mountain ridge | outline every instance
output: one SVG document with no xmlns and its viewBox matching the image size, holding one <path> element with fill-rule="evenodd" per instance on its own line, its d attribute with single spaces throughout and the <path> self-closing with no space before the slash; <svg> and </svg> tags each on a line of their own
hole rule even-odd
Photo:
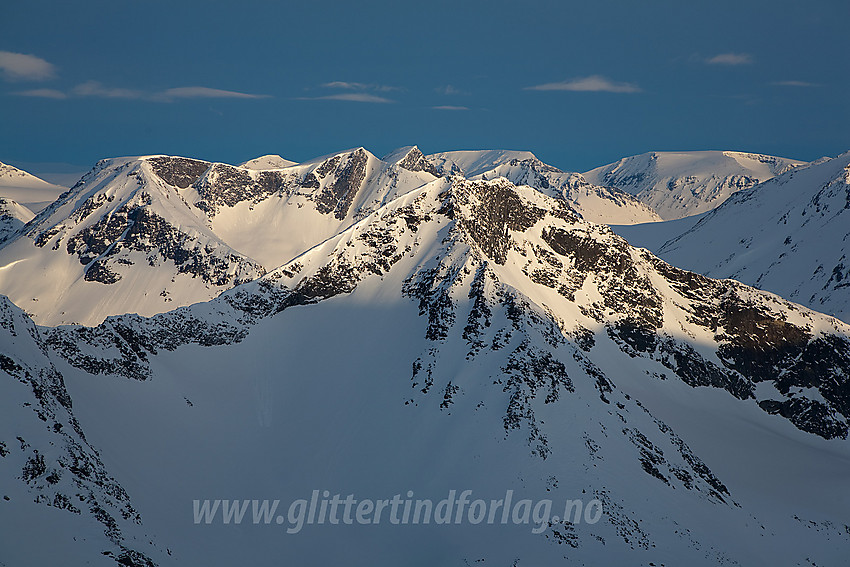
<svg viewBox="0 0 850 567">
<path fill-rule="evenodd" d="M 678 224 L 666 223 L 643 227 L 623 227 L 616 229 L 631 238 L 637 246 L 645 244 L 661 257 L 674 264 L 716 278 L 732 278 L 769 291 L 847 321 L 850 298 L 847 291 L 846 246 L 847 234 L 845 218 L 850 191 L 849 184 L 850 151 L 836 157 L 821 159 L 735 194 L 727 202 L 689 223 Z"/>
<path fill-rule="evenodd" d="M 0 263 L 8 267 L 0 273 L 0 289 L 44 324 L 78 322 L 95 325 L 108 315 L 135 311 L 147 316 L 173 306 L 209 300 L 222 291 L 283 264 L 408 191 L 432 182 L 443 174 L 437 165 L 413 145 L 380 160 L 361 146 L 282 168 L 252 169 L 188 158 L 157 155 L 102 160 L 72 188 L 22 227 L 17 219 L 8 221 L 21 230 L 11 231 L 0 251 Z M 623 193 L 592 186 L 579 178 L 538 162 L 516 162 L 514 153 L 490 152 L 497 157 L 513 160 L 511 175 L 570 202 L 575 211 L 594 220 L 656 220 L 653 213 Z M 543 175 L 519 178 L 529 167 Z M 102 285 L 115 287 L 103 302 Z M 41 276 L 49 270 L 50 280 Z M 37 281 L 35 288 L 26 282 Z"/>
<path fill-rule="evenodd" d="M 675 559 L 697 565 L 748 564 L 758 560 L 830 562 L 845 555 L 850 544 L 841 466 L 850 460 L 846 442 L 850 409 L 850 327 L 840 321 L 731 280 L 714 280 L 674 267 L 615 235 L 608 227 L 583 220 L 570 203 L 500 177 L 489 180 L 448 175 L 399 194 L 291 260 L 212 299 L 148 317 L 115 314 L 93 328 L 76 325 L 37 329 L 66 384 L 82 428 L 113 470 L 135 472 L 118 477 L 155 539 L 144 551 L 162 563 L 227 563 L 239 557 L 257 564 L 282 557 L 342 560 L 341 551 L 382 549 L 382 557 L 400 561 L 421 549 L 421 565 L 472 558 L 498 564 L 506 557 L 543 564 L 562 560 L 661 563 Z M 187 498 L 237 497 L 250 485 L 254 494 L 296 498 L 314 489 L 371 494 L 412 490 L 430 495 L 469 485 L 484 496 L 512 487 L 528 498 L 597 498 L 602 519 L 597 525 L 547 517 L 539 533 L 496 526 L 411 527 L 395 530 L 334 530 L 332 547 L 320 526 L 292 539 L 271 536 L 263 526 L 189 526 Z M 680 411 L 684 399 L 709 419 L 696 431 Z M 751 471 L 735 466 L 738 455 L 753 452 L 763 460 L 747 460 Z M 749 476 L 769 474 L 775 483 L 746 484 Z M 457 542 L 431 556 L 426 549 L 451 540 Z M 193 167 L 190 162 L 171 172 L 179 177 Z"/>
<path fill-rule="evenodd" d="M 9 201 L 15 201 L 24 207 L 32 211 L 37 212 L 55 200 L 67 187 L 50 183 L 16 167 L 0 162 L 0 197 Z"/>
<path fill-rule="evenodd" d="M 613 163 L 595 168 L 583 174 L 589 181 L 601 185 L 617 187 L 633 195 L 660 214 L 667 221 L 701 213 L 715 208 L 736 192 L 750 187 L 805 163 L 800 161 L 759 154 L 731 151 L 692 151 L 688 152 L 651 152 L 624 158 Z"/>
</svg>

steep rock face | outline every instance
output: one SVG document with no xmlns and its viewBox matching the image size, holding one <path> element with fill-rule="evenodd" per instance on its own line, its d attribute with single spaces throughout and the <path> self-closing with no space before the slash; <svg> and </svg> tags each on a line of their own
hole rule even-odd
<svg viewBox="0 0 850 567">
<path fill-rule="evenodd" d="M 717 207 L 736 192 L 751 187 L 805 163 L 795 160 L 757 154 L 726 151 L 699 151 L 695 152 L 653 152 L 621 159 L 617 162 L 600 167 L 583 174 L 592 183 L 622 189 L 653 209 L 665 220 L 671 220 L 701 213 Z"/>
<path fill-rule="evenodd" d="M 148 315 L 211 298 L 223 291 L 257 277 L 289 261 L 403 195 L 447 174 L 486 178 L 504 176 L 515 183 L 525 183 L 562 199 L 570 209 L 583 218 L 603 222 L 630 222 L 657 218 L 625 193 L 588 184 L 577 174 L 565 174 L 537 160 L 529 152 L 448 152 L 441 157 L 425 156 L 417 147 L 405 147 L 380 160 L 361 147 L 282 168 L 260 169 L 234 166 L 181 157 L 155 156 L 102 160 L 77 185 L 44 210 L 21 233 L 10 234 L 0 249 L 0 263 L 8 268 L 0 273 L 0 290 L 44 324 L 99 323 L 108 315 L 132 312 Z"/>
<path fill-rule="evenodd" d="M 193 185 L 200 199 L 192 204 L 212 217 L 223 207 L 232 207 L 244 201 L 255 203 L 273 194 L 286 190 L 285 177 L 282 173 L 275 171 L 260 171 L 256 173 L 224 164 L 212 164 L 205 172 L 203 178 L 199 178 Z"/>
<path fill-rule="evenodd" d="M 458 170 L 445 172 L 429 160 L 421 151 L 417 146 L 407 146 L 396 150 L 381 159 L 388 163 L 393 164 L 410 171 L 416 172 L 423 171 L 439 178 L 445 174 L 456 174 Z"/>
<path fill-rule="evenodd" d="M 334 217 L 340 220 L 345 219 L 354 200 L 365 178 L 368 158 L 365 152 L 362 148 L 343 158 L 338 156 L 326 162 L 316 170 L 315 174 L 324 182 L 333 173 L 332 179 L 323 187 L 316 199 L 316 208 L 321 213 L 333 213 Z"/>
<path fill-rule="evenodd" d="M 332 156 L 312 167 L 293 167 L 282 170 L 254 170 L 222 164 L 207 164 L 203 174 L 191 183 L 198 197 L 192 204 L 213 218 L 219 213 L 243 203 L 257 204 L 273 195 L 288 196 L 297 192 L 309 196 L 318 212 L 332 215 L 339 220 L 346 220 L 352 203 L 360 190 L 364 188 L 369 160 L 376 160 L 363 149 L 359 149 Z"/>
<path fill-rule="evenodd" d="M 40 213 L 24 231 L 14 236 L 0 252 L 0 262 L 9 267 L 0 277 L 0 290 L 28 310 L 43 324 L 74 322 L 96 324 L 112 313 L 137 312 L 148 315 L 181 305 L 207 300 L 224 290 L 257 277 L 333 235 L 397 195 L 435 179 L 419 168 L 415 171 L 382 162 L 361 148 L 293 167 L 271 170 L 256 170 L 177 157 L 159 156 L 103 160 L 62 198 Z M 406 164 L 416 170 L 414 153 Z"/>
<path fill-rule="evenodd" d="M 105 467 L 98 452 L 88 441 L 73 412 L 71 399 L 62 376 L 51 361 L 40 332 L 22 312 L 4 297 L 0 297 L 0 403 L 3 415 L 0 437 L 0 475 L 3 479 L 0 515 L 17 520 L 5 524 L 2 537 L 4 560 L 19 563 L 66 561 L 80 562 L 93 560 L 100 555 L 110 557 L 121 565 L 148 566 L 155 564 L 151 558 L 163 555 L 143 532 L 141 516 L 134 507 L 126 491 Z M 52 528 L 74 537 L 51 538 L 51 546 L 44 546 L 42 530 Z"/>
<path fill-rule="evenodd" d="M 176 157 L 162 156 L 146 159 L 154 173 L 167 184 L 176 187 L 184 189 L 196 183 L 211 165 L 207 162 L 198 160 Z"/>
</svg>

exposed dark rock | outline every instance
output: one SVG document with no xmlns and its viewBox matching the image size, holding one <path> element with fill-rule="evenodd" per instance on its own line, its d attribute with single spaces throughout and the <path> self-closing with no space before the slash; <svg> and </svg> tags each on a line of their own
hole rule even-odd
<svg viewBox="0 0 850 567">
<path fill-rule="evenodd" d="M 154 173 L 161 179 L 170 185 L 183 189 L 187 188 L 197 182 L 210 166 L 209 162 L 185 158 L 175 157 L 164 156 L 151 158 L 146 160 L 152 167 Z"/>
<path fill-rule="evenodd" d="M 179 229 L 141 203 L 128 203 L 110 215 L 105 216 L 97 222 L 85 228 L 69 239 L 66 246 L 68 253 L 77 255 L 81 264 L 87 266 L 85 280 L 110 284 L 119 281 L 121 277 L 120 264 L 128 262 L 126 258 L 121 262 L 122 255 L 131 252 L 145 252 L 149 264 L 154 267 L 163 261 L 172 261 L 178 273 L 190 274 L 214 285 L 230 287 L 256 278 L 264 273 L 263 267 L 249 259 L 234 252 L 227 252 L 207 246 L 203 246 L 193 237 Z M 144 195 L 139 198 L 144 203 Z"/>
<path fill-rule="evenodd" d="M 49 360 L 39 332 L 35 325 L 4 298 L 0 297 L 0 318 L 4 323 L 0 334 L 12 337 L 31 339 L 35 355 L 15 360 L 10 356 L 0 354 L 0 381 L 12 379 L 29 386 L 32 395 L 21 407 L 18 421 L 12 422 L 13 427 L 26 424 L 28 420 L 27 412 L 32 411 L 39 423 L 45 422 L 51 426 L 31 429 L 26 441 L 18 434 L 19 447 L 8 449 L 0 443 L 0 457 L 13 457 L 24 463 L 18 479 L 24 483 L 35 504 L 47 506 L 75 515 L 85 515 L 101 524 L 104 535 L 110 543 L 131 554 L 146 565 L 153 564 L 145 554 L 129 548 L 120 525 L 141 524 L 141 518 L 131 504 L 129 496 L 123 487 L 109 474 L 96 449 L 90 445 L 72 411 L 72 404 L 62 376 Z M 0 345 L 6 343 L 0 337 Z M 19 387 L 9 392 L 20 391 Z"/>
<path fill-rule="evenodd" d="M 194 205 L 212 217 L 223 206 L 232 207 L 242 202 L 256 203 L 274 194 L 288 190 L 287 179 L 283 172 L 273 171 L 264 171 L 256 172 L 256 180 L 248 170 L 224 164 L 213 164 L 204 176 L 194 185 L 201 200 Z"/>
<path fill-rule="evenodd" d="M 504 179 L 493 182 L 456 182 L 453 188 L 453 195 L 458 204 L 467 208 L 469 213 L 459 220 L 460 226 L 482 250 L 484 254 L 498 264 L 505 264 L 508 249 L 512 241 L 509 231 L 525 231 L 546 215 L 546 211 L 524 202 L 517 194 L 515 187 Z"/>
<path fill-rule="evenodd" d="M 436 177 L 440 177 L 441 173 L 435 165 L 429 162 L 419 149 L 414 146 L 402 160 L 397 163 L 398 166 L 413 172 L 423 171 Z"/>
<path fill-rule="evenodd" d="M 323 178 L 327 176 L 333 172 L 334 180 L 323 189 L 316 198 L 316 207 L 319 212 L 327 214 L 332 212 L 336 218 L 341 220 L 346 218 L 351 205 L 365 178 L 368 156 L 362 148 L 345 157 L 337 156 L 326 162 L 316 170 L 316 174 Z"/>
</svg>

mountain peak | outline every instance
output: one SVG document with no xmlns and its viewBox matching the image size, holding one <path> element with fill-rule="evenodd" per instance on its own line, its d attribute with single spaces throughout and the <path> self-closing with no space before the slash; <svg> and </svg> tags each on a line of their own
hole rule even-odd
<svg viewBox="0 0 850 567">
<path fill-rule="evenodd" d="M 437 177 L 441 176 L 440 170 L 431 162 L 426 157 L 417 146 L 407 146 L 394 150 L 381 159 L 389 165 L 394 165 L 415 172 L 423 171 Z"/>
<path fill-rule="evenodd" d="M 256 532 L 258 539 L 245 546 L 245 531 L 203 520 L 195 502 L 196 526 L 174 511 L 175 495 L 203 499 L 237 497 L 249 485 L 255 495 L 278 494 L 293 502 L 317 489 L 382 498 L 408 488 L 432 503 L 463 488 L 471 525 L 473 508 L 517 492 L 513 515 L 535 512 L 533 525 L 452 526 L 461 546 L 439 556 L 447 561 L 496 564 L 510 556 L 523 564 L 665 562 L 700 565 L 761 562 L 834 564 L 847 555 L 845 484 L 850 416 L 850 325 L 732 280 L 716 280 L 672 266 L 585 217 L 624 210 L 637 214 L 632 198 L 525 157 L 511 157 L 469 179 L 458 174 L 439 177 L 398 166 L 421 158 L 409 147 L 388 164 L 360 148 L 280 170 L 259 170 L 165 156 L 106 161 L 37 219 L 38 234 L 20 234 L 0 250 L 0 288 L 39 316 L 72 319 L 81 311 L 108 317 L 95 326 L 38 327 L 18 308 L 0 298 L 0 409 L 14 428 L 0 442 L 0 479 L 24 542 L 13 546 L 14 557 L 30 558 L 48 517 L 64 519 L 62 541 L 89 559 L 107 556 L 124 565 L 234 562 L 261 563 L 270 557 L 394 548 L 388 565 L 425 552 L 442 537 L 423 524 L 407 531 L 340 529 L 333 536 L 346 545 L 327 546 L 327 534 L 309 525 L 297 541 Z M 804 200 L 797 223 L 837 216 L 847 202 L 846 163 L 826 163 L 792 171 L 734 197 L 723 209 L 754 204 L 765 186 L 769 196 L 795 193 L 800 181 L 834 180 Z M 215 500 L 225 524 L 261 522 L 260 501 Z M 599 507 L 596 519 L 560 516 L 563 503 L 589 503 Z M 321 557 L 323 564 L 345 563 L 345 557 Z"/>
<path fill-rule="evenodd" d="M 270 154 L 258 157 L 239 164 L 239 166 L 248 169 L 257 170 L 283 169 L 298 164 L 296 162 L 286 159 L 276 154 Z"/>
<path fill-rule="evenodd" d="M 628 157 L 584 173 L 585 178 L 591 183 L 619 188 L 629 193 L 653 209 L 665 220 L 672 220 L 704 212 L 716 207 L 737 191 L 748 188 L 805 163 L 796 160 L 743 152 L 709 150 L 705 151 L 661 152 L 655 151 Z"/>
<path fill-rule="evenodd" d="M 442 174 L 450 174 L 459 173 L 467 177 L 473 177 L 514 160 L 522 160 L 537 159 L 533 153 L 528 151 L 504 150 L 457 150 L 432 154 L 427 157 Z"/>
<path fill-rule="evenodd" d="M 795 167 L 776 177 L 737 193 L 689 227 L 665 236 L 666 243 L 653 247 L 657 253 L 673 264 L 721 278 L 732 278 L 773 292 L 845 320 L 850 320 L 850 270 L 848 266 L 846 246 L 850 207 L 850 151 L 837 157 Z"/>
</svg>

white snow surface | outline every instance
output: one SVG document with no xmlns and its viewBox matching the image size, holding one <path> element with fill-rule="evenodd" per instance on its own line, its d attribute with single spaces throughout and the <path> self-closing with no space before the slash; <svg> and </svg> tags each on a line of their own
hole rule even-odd
<svg viewBox="0 0 850 567">
<path fill-rule="evenodd" d="M 631 194 L 653 209 L 665 220 L 672 220 L 708 211 L 720 205 L 734 193 L 785 172 L 805 163 L 797 160 L 757 154 L 732 151 L 689 151 L 685 152 L 652 152 L 624 158 L 614 163 L 599 167 L 585 173 L 585 178 L 593 184 L 617 187 Z"/>
<path fill-rule="evenodd" d="M 850 263 L 847 244 L 850 237 L 850 151 L 835 158 L 819 160 L 809 165 L 798 167 L 782 175 L 736 194 L 722 205 L 696 219 L 617 228 L 634 245 L 647 247 L 672 264 L 716 278 L 732 278 L 774 293 L 817 310 L 850 322 Z"/>
<path fill-rule="evenodd" d="M 6 164 L 0 163 L 0 198 L 14 201 L 34 212 L 38 212 L 59 197 L 61 193 L 65 192 L 68 188 L 63 186 L 52 184 L 16 167 Z"/>
<path fill-rule="evenodd" d="M 276 154 L 269 154 L 252 159 L 238 165 L 247 169 L 257 170 L 280 169 L 292 166 L 298 163 L 287 159 L 286 159 Z"/>
<path fill-rule="evenodd" d="M 537 159 L 533 153 L 528 151 L 506 150 L 456 150 L 458 151 L 441 152 L 428 155 L 429 160 L 446 173 L 450 173 L 453 167 L 467 177 L 473 177 L 492 170 L 497 167 L 515 160 L 521 160 Z"/>
</svg>

